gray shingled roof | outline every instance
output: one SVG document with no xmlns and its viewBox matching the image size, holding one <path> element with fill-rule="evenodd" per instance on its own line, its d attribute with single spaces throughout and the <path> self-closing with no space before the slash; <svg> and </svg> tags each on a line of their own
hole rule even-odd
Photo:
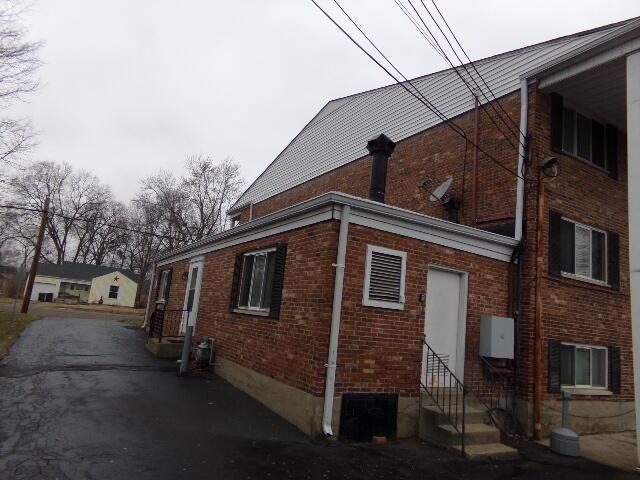
<svg viewBox="0 0 640 480">
<path fill-rule="evenodd" d="M 440 119 L 406 91 L 401 85 L 395 84 L 373 90 L 330 101 L 291 142 L 250 186 L 233 206 L 229 213 L 234 213 L 246 205 L 259 202 L 362 157 L 367 154 L 365 147 L 367 141 L 382 133 L 397 142 L 441 123 Z M 576 50 L 613 32 L 634 20 L 630 20 L 523 48 L 474 62 L 495 95 L 500 97 L 519 89 L 520 76 Z M 450 119 L 473 108 L 473 97 L 453 69 L 449 69 L 411 80 L 431 102 Z"/>
<path fill-rule="evenodd" d="M 69 262 L 63 262 L 62 264 L 40 263 L 38 265 L 37 275 L 49 276 L 59 278 L 90 281 L 94 278 L 117 271 L 137 283 L 137 276 L 130 270 L 121 269 L 107 266 L 99 266 L 88 264 Z"/>
</svg>

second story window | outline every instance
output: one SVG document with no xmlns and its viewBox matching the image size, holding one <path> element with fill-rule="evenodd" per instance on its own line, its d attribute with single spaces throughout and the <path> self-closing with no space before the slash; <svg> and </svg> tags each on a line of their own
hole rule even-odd
<svg viewBox="0 0 640 480">
<path fill-rule="evenodd" d="M 553 211 L 550 215 L 549 246 L 549 274 L 557 276 L 569 276 L 609 285 L 617 289 L 619 282 L 619 263 L 618 258 L 619 250 L 617 233 L 610 232 L 569 219 Z"/>
<path fill-rule="evenodd" d="M 554 149 L 574 156 L 589 162 L 596 166 L 609 171 L 611 177 L 617 177 L 618 149 L 618 138 L 617 129 L 613 126 L 599 121 L 568 105 L 560 95 L 551 94 L 551 142 Z"/>
</svg>

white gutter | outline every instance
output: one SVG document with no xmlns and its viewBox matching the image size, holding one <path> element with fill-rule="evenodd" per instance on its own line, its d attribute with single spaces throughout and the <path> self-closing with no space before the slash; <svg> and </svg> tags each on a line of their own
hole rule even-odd
<svg viewBox="0 0 640 480">
<path fill-rule="evenodd" d="M 333 436 L 332 421 L 335 384 L 340 326 L 341 320 L 342 298 L 344 278 L 350 210 L 350 205 L 344 205 L 342 208 L 338 244 L 338 250 L 336 264 L 333 265 L 336 268 L 330 333 L 328 357 L 326 367 L 326 377 L 324 401 L 322 427 L 323 433 L 327 436 Z"/>
<path fill-rule="evenodd" d="M 524 204 L 524 189 L 525 185 L 524 178 L 524 162 L 526 154 L 525 148 L 526 142 L 526 134 L 528 126 L 528 83 L 526 78 L 521 78 L 520 85 L 520 102 L 521 106 L 520 121 L 520 130 L 519 134 L 520 140 L 518 155 L 516 201 L 515 224 L 515 239 L 519 242 L 522 238 L 523 232 Z"/>
</svg>

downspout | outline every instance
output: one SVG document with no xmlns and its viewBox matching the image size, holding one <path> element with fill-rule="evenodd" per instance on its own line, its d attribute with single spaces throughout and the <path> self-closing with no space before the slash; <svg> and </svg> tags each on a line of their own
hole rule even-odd
<svg viewBox="0 0 640 480">
<path fill-rule="evenodd" d="M 472 218 L 474 223 L 478 223 L 478 177 L 479 145 L 479 103 L 477 95 L 474 94 L 474 126 L 473 135 L 474 149 L 472 165 L 472 169 L 473 173 L 472 178 Z"/>
<path fill-rule="evenodd" d="M 330 333 L 328 357 L 326 366 L 326 378 L 324 400 L 322 427 L 323 433 L 327 436 L 333 436 L 332 425 L 332 420 L 336 373 L 339 337 L 340 330 L 344 276 L 344 272 L 346 256 L 350 209 L 350 205 L 343 205 L 341 212 L 341 217 L 338 244 L 337 260 L 334 266 L 336 268 Z"/>
<path fill-rule="evenodd" d="M 544 219 L 545 202 L 544 195 L 544 185 L 540 166 L 536 165 L 538 172 L 537 179 L 538 183 L 537 188 L 537 205 L 536 238 L 536 269 L 535 298 L 536 304 L 535 308 L 536 314 L 534 328 L 534 438 L 539 441 L 542 437 L 541 419 L 542 375 L 542 349 L 543 327 L 543 304 L 542 300 L 543 294 L 542 290 L 543 286 L 542 271 L 544 263 L 544 258 L 542 249 L 543 241 Z"/>
<path fill-rule="evenodd" d="M 528 83 L 526 78 L 522 78 L 520 84 L 520 101 L 521 107 L 519 137 L 520 135 L 518 158 L 516 196 L 515 229 L 515 239 L 521 242 L 523 234 L 524 200 L 524 189 L 525 185 L 524 178 L 524 170 L 525 158 L 527 154 L 525 146 L 527 142 L 528 114 Z"/>
<path fill-rule="evenodd" d="M 145 316 L 143 324 L 141 327 L 143 329 L 147 327 L 149 310 L 152 295 L 153 287 L 153 283 L 155 274 L 156 266 L 155 261 L 152 267 L 151 277 L 150 280 L 149 289 L 147 297 L 147 304 L 145 310 Z"/>
<path fill-rule="evenodd" d="M 516 284 L 514 303 L 515 308 L 514 315 L 514 332 L 515 336 L 514 355 L 514 382 L 512 396 L 513 424 L 514 432 L 516 432 L 518 420 L 517 392 L 518 388 L 520 368 L 520 338 L 522 315 L 522 264 L 524 257 L 526 239 L 524 235 L 524 225 L 526 224 L 525 195 L 526 162 L 528 141 L 528 82 L 526 78 L 522 78 L 520 82 L 520 104 L 521 108 L 520 115 L 519 139 L 516 186 L 516 204 L 514 238 L 519 242 L 514 252 L 517 261 Z M 539 415 L 536 420 L 539 422 Z"/>
</svg>

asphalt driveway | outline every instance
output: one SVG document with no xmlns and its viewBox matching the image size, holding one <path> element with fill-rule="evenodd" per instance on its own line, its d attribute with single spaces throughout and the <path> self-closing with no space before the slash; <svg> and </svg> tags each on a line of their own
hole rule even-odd
<svg viewBox="0 0 640 480">
<path fill-rule="evenodd" d="M 201 479 L 380 479 L 439 478 L 570 478 L 591 479 L 636 477 L 620 471 L 581 459 L 565 459 L 549 453 L 542 446 L 526 445 L 522 459 L 514 462 L 488 463 L 469 463 L 437 448 L 411 443 L 400 443 L 383 446 L 313 443 L 292 426 L 250 398 L 220 379 L 199 377 L 181 378 L 175 375 L 174 363 L 155 359 L 143 349 L 144 335 L 140 330 L 111 320 L 48 317 L 31 324 L 0 367 L 0 479 Z"/>
</svg>

